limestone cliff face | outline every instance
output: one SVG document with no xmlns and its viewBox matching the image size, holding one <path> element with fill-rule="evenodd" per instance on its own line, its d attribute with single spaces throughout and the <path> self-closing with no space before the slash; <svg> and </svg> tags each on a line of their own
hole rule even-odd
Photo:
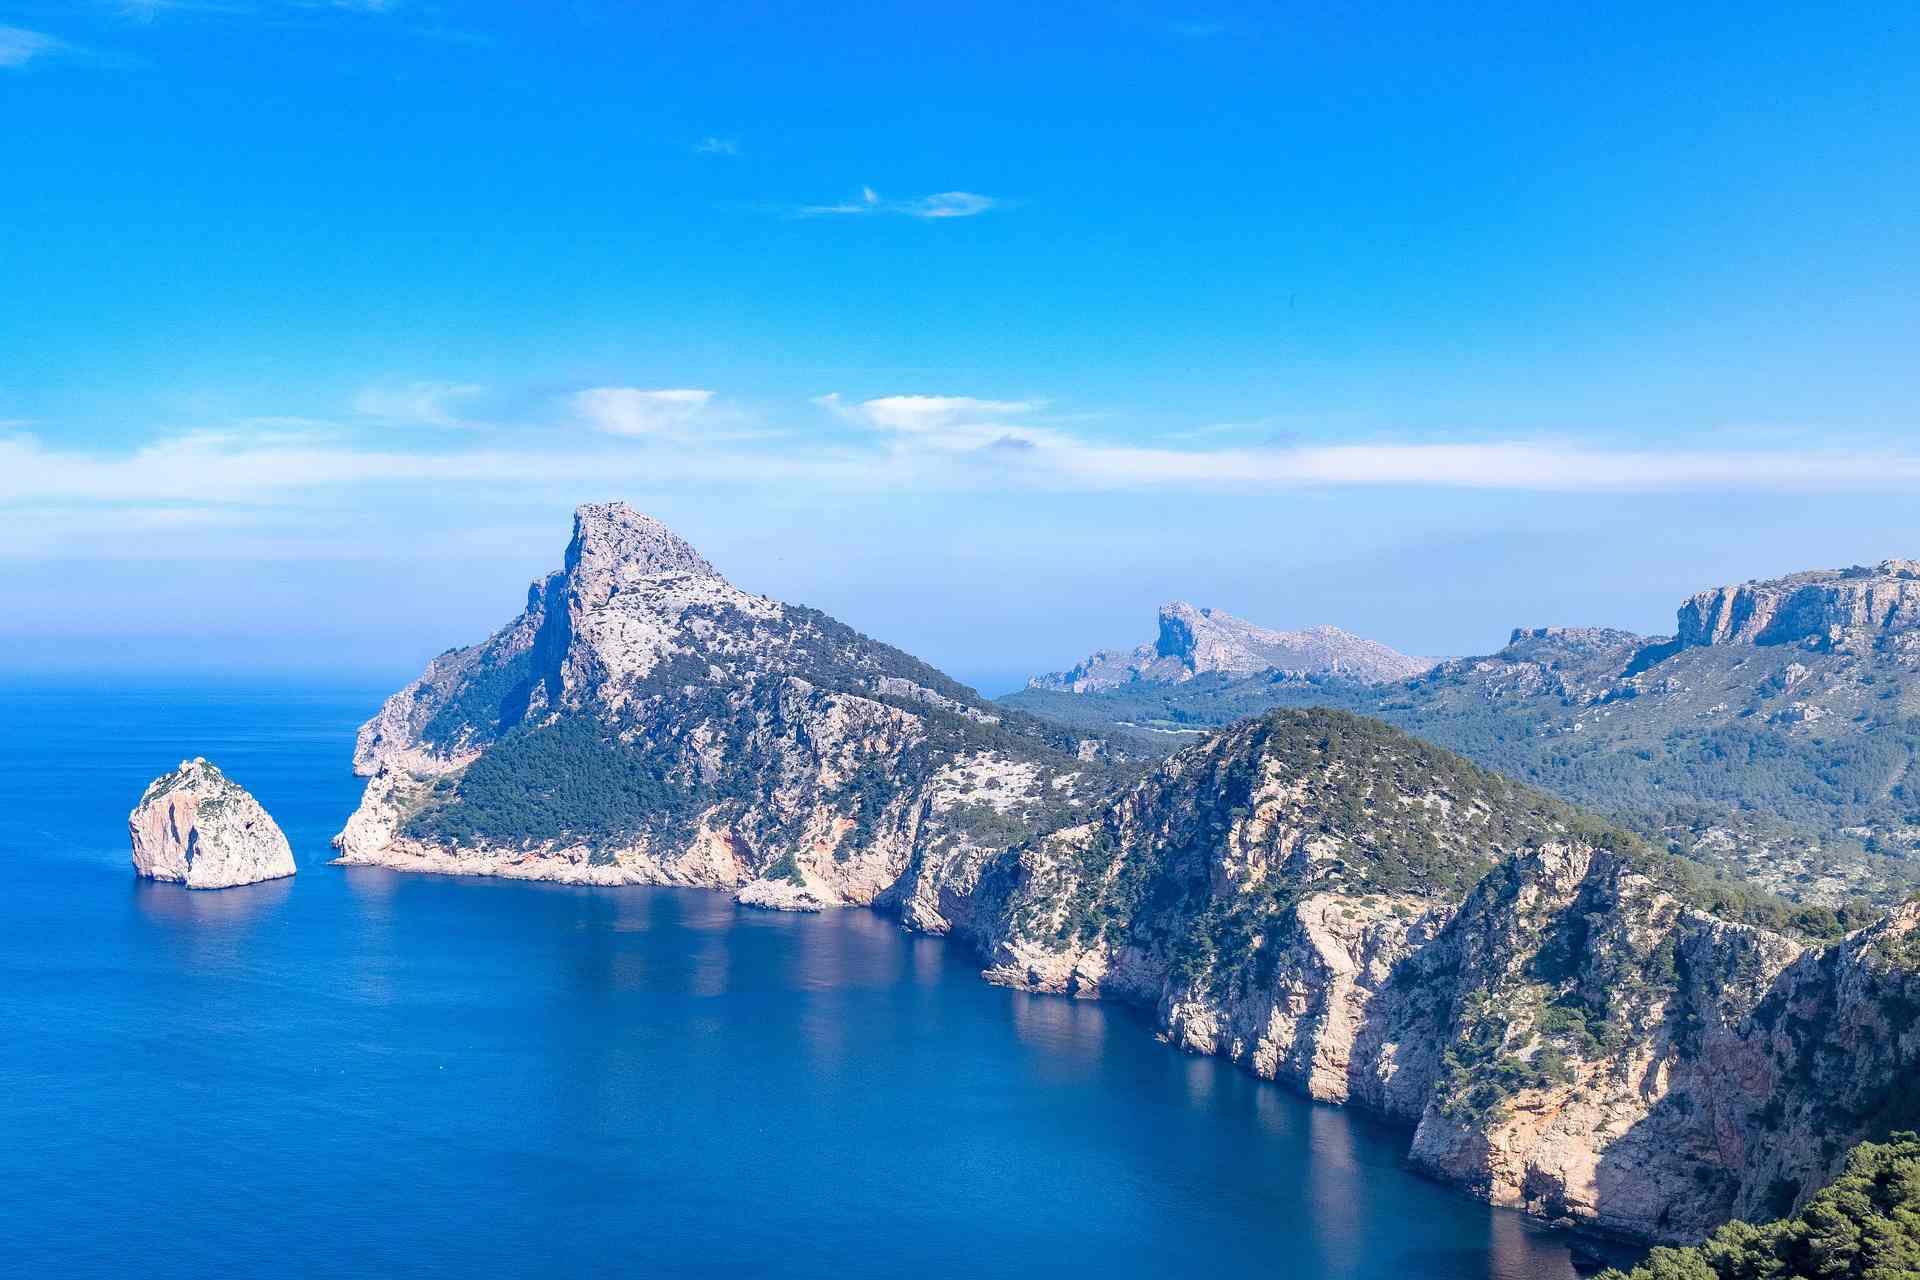
<svg viewBox="0 0 1920 1280">
<path fill-rule="evenodd" d="M 255 799 L 203 758 L 195 758 L 151 782 L 129 817 L 133 865 L 141 877 L 178 882 L 195 889 L 226 888 L 294 875 L 296 868 L 287 838 Z"/>
<path fill-rule="evenodd" d="M 1784 917 L 1551 802 L 1378 725 L 1331 712 L 1276 713 L 1174 756 L 1097 819 L 1026 844 L 981 877 L 996 908 L 973 919 L 994 980 L 1035 990 L 1129 999 L 1154 1008 L 1170 1040 L 1192 1051 L 1222 1055 L 1323 1100 L 1357 1104 L 1414 1123 L 1413 1162 L 1496 1203 L 1648 1239 L 1695 1240 L 1731 1216 L 1768 1217 L 1830 1179 L 1850 1144 L 1911 1123 L 1920 1101 L 1904 1084 L 1920 1050 L 1920 945 L 1907 946 L 1920 906 L 1824 949 L 1765 925 Z"/>
<path fill-rule="evenodd" d="M 1100 650 L 1069 671 L 1036 677 L 1030 682 L 1033 688 L 1079 693 L 1112 689 L 1135 683 L 1174 684 L 1205 674 L 1235 677 L 1264 672 L 1282 672 L 1301 677 L 1326 677 L 1368 683 L 1407 678 L 1433 665 L 1431 660 L 1411 658 L 1381 644 L 1331 626 L 1318 626 L 1295 632 L 1263 628 L 1222 611 L 1175 601 L 1160 607 L 1156 640 L 1131 650 Z"/>
<path fill-rule="evenodd" d="M 1920 560 L 1889 559 L 1874 566 L 1800 573 L 1778 579 L 1718 588 L 1692 596 L 1680 609 L 1678 639 L 1684 645 L 1740 644 L 1755 645 L 1801 645 L 1811 649 L 1862 653 L 1894 642 L 1920 628 Z"/>
<path fill-rule="evenodd" d="M 895 899 L 922 928 L 946 927 L 935 883 L 964 879 L 969 865 L 1028 833 L 1065 821 L 1099 797 L 1101 765 L 1083 759 L 1079 738 L 997 709 L 936 671 L 819 613 L 738 590 L 674 533 L 620 503 L 580 507 L 562 568 L 531 586 L 525 611 L 483 644 L 443 654 L 360 730 L 354 766 L 369 780 L 362 804 L 336 839 L 341 861 L 427 871 L 602 883 L 662 883 L 734 888 L 752 904 L 797 909 Z"/>
</svg>

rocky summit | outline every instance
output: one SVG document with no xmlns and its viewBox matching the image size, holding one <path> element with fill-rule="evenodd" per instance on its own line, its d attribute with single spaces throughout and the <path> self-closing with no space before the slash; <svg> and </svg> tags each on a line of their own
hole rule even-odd
<svg viewBox="0 0 1920 1280">
<path fill-rule="evenodd" d="M 1131 650 L 1099 650 L 1069 671 L 1033 677 L 1031 688 L 1084 694 L 1136 684 L 1178 684 L 1209 673 L 1232 677 L 1268 672 L 1370 683 L 1409 677 L 1433 665 L 1432 660 L 1407 657 L 1382 644 L 1327 625 L 1294 632 L 1267 629 L 1221 611 L 1176 600 L 1160 607 L 1156 640 Z"/>
<path fill-rule="evenodd" d="M 362 803 L 335 841 L 341 861 L 440 872 L 600 883 L 666 883 L 729 888 L 751 905 L 800 909 L 887 900 L 923 928 L 944 928 L 943 895 L 990 852 L 1088 811 L 1105 788 L 1104 746 L 994 705 L 924 664 L 816 611 L 743 592 L 664 525 L 617 502 L 579 507 L 563 567 L 530 586 L 525 611 L 484 643 L 443 653 L 360 730 L 354 766 L 369 779 Z"/>
<path fill-rule="evenodd" d="M 294 875 L 296 868 L 287 838 L 255 798 L 203 758 L 195 758 L 151 782 L 129 817 L 133 864 L 138 874 L 149 879 L 178 882 L 195 889 L 219 889 Z"/>
</svg>

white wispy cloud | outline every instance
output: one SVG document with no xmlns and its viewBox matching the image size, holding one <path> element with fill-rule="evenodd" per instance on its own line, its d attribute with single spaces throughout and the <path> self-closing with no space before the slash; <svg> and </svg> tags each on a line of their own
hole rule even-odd
<svg viewBox="0 0 1920 1280">
<path fill-rule="evenodd" d="M 740 147 L 737 139 L 708 135 L 695 144 L 693 150 L 698 154 L 734 157 L 740 155 Z"/>
<path fill-rule="evenodd" d="M 948 191 L 900 200 L 883 198 L 872 186 L 864 186 L 857 197 L 836 203 L 801 206 L 797 212 L 805 217 L 838 216 L 900 215 L 926 219 L 964 218 L 987 212 L 1001 205 L 1001 201 L 993 197 L 968 191 Z"/>
<path fill-rule="evenodd" d="M 106 0 L 107 4 L 125 18 L 141 22 L 151 22 L 164 14 L 179 13 L 227 15 L 238 17 L 259 16 L 273 11 L 299 10 L 306 11 L 329 10 L 375 14 L 395 12 L 402 7 L 398 0 Z"/>
<path fill-rule="evenodd" d="M 59 51 L 66 47 L 63 41 L 46 34 L 12 26 L 0 26 L 0 68 L 20 68 L 39 58 Z"/>
<path fill-rule="evenodd" d="M 715 392 L 702 389 L 648 389 L 609 386 L 584 389 L 568 396 L 568 402 L 576 415 L 596 431 L 626 437 L 677 437 L 688 431 L 708 408 Z"/>
<path fill-rule="evenodd" d="M 983 399 L 974 397 L 911 394 L 884 396 L 857 402 L 846 401 L 836 392 L 814 398 L 813 402 L 852 422 L 878 430 L 917 433 L 931 433 L 974 424 L 999 423 L 1010 417 L 1030 413 L 1042 407 L 1042 402 Z"/>
<path fill-rule="evenodd" d="M 466 425 L 455 406 L 485 393 L 481 385 L 433 381 L 390 382 L 372 384 L 355 394 L 351 406 L 356 413 L 397 425 L 417 425 L 447 427 Z"/>
<path fill-rule="evenodd" d="M 1044 418 L 1042 401 L 899 394 L 854 402 L 830 395 L 816 401 L 857 430 L 826 437 L 817 432 L 770 437 L 711 430 L 729 417 L 709 390 L 595 387 L 565 396 L 561 419 L 533 444 L 522 430 L 411 436 L 301 420 L 253 419 L 224 429 L 181 432 L 118 450 L 55 444 L 17 426 L 0 424 L 0 504 L 20 529 L 93 507 L 150 512 L 150 524 L 215 521 L 211 512 L 262 513 L 296 499 L 317 509 L 366 502 L 374 492 L 462 493 L 517 492 L 533 484 L 560 495 L 682 483 L 716 486 L 740 497 L 760 492 L 843 494 L 1031 491 L 1064 492 L 1272 493 L 1350 488 L 1577 493 L 1751 492 L 1906 493 L 1920 485 L 1920 449 L 1893 441 L 1872 447 L 1625 448 L 1553 439 L 1513 439 L 1441 444 L 1386 440 L 1359 443 L 1173 447 L 1088 436 Z M 638 449 L 605 435 L 673 441 L 672 449 Z"/>
</svg>

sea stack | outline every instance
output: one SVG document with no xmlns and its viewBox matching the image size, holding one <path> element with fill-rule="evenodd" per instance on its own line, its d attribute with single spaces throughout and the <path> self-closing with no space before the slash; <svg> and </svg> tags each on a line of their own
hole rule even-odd
<svg viewBox="0 0 1920 1280">
<path fill-rule="evenodd" d="M 195 889 L 218 889 L 291 876 L 296 870 L 288 839 L 256 799 L 205 759 L 196 757 L 150 783 L 129 818 L 133 865 L 139 875 L 151 879 L 178 882 Z"/>
</svg>

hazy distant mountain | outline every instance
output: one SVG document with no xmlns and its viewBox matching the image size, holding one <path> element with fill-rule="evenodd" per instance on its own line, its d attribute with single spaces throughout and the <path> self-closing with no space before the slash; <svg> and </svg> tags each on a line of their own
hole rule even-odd
<svg viewBox="0 0 1920 1280">
<path fill-rule="evenodd" d="M 1174 686 L 1130 684 L 1078 696 L 1032 687 L 1001 701 L 1087 732 L 1114 731 L 1164 751 L 1193 740 L 1193 732 L 1280 706 L 1331 705 L 1369 714 L 1668 839 L 1676 847 L 1789 895 L 1829 903 L 1859 892 L 1889 902 L 1920 886 L 1920 593 L 1920 562 L 1891 559 L 1874 566 L 1809 572 L 1703 591 L 1681 604 L 1674 637 L 1649 637 L 1607 628 L 1522 628 L 1496 654 L 1446 661 L 1413 678 L 1365 687 L 1271 676 L 1196 678 Z"/>
<path fill-rule="evenodd" d="M 1272 671 L 1303 677 L 1330 677 L 1370 683 L 1409 677 L 1434 665 L 1434 660 L 1409 657 L 1379 643 L 1327 625 L 1289 632 L 1264 628 L 1224 612 L 1175 600 L 1159 608 L 1157 639 L 1131 650 L 1098 650 L 1071 670 L 1033 677 L 1031 688 L 1076 693 L 1100 692 L 1133 684 L 1179 684 L 1205 674 L 1243 676 Z"/>
</svg>

